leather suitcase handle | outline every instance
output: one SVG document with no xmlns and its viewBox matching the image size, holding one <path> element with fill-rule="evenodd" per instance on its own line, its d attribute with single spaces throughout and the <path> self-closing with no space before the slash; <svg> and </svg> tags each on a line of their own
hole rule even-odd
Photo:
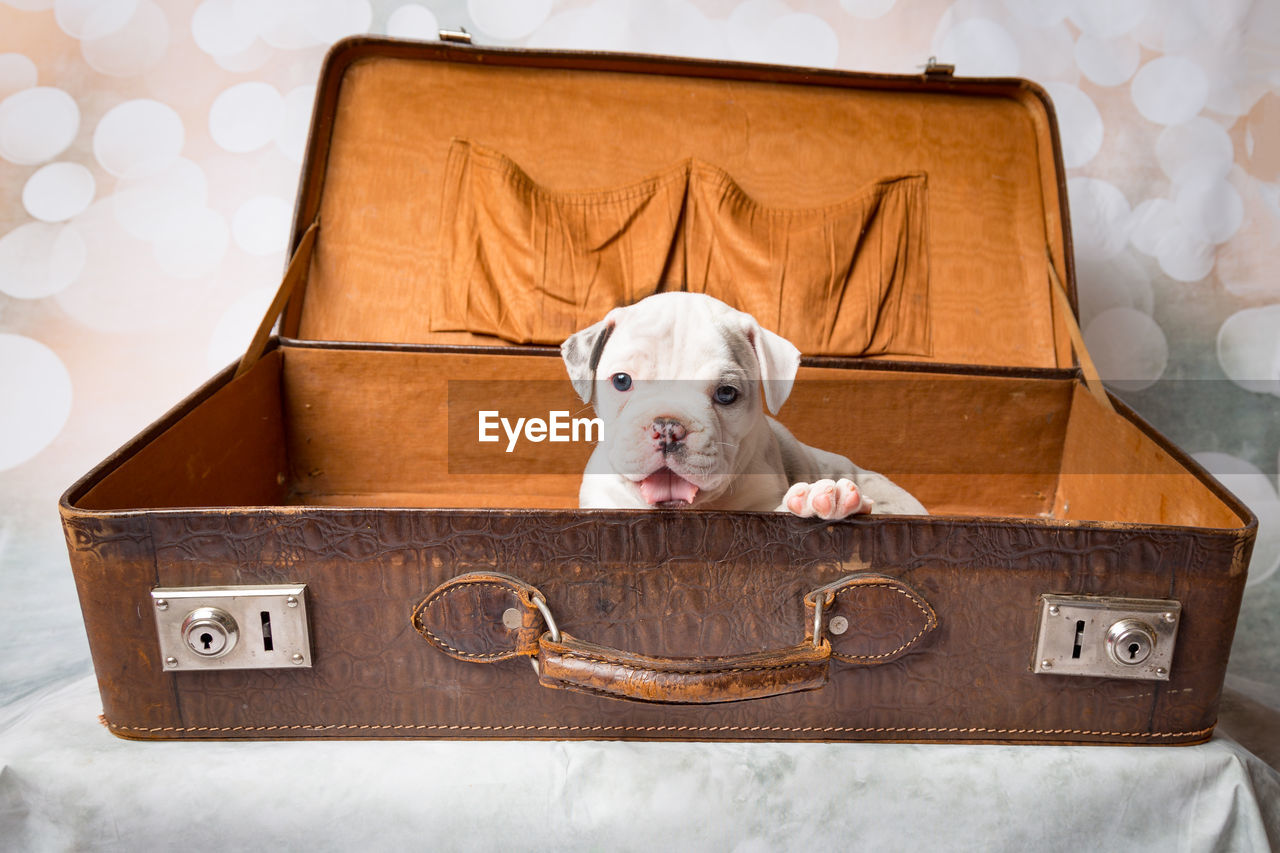
<svg viewBox="0 0 1280 853">
<path fill-rule="evenodd" d="M 478 572 L 455 577 L 437 588 L 413 610 L 413 626 L 435 647 L 454 658 L 474 663 L 488 663 L 519 657 L 530 657 L 542 685 L 634 701 L 657 703 L 708 704 L 750 700 L 818 689 L 826 684 L 832 659 L 858 666 L 885 664 L 910 652 L 938 625 L 935 612 L 919 594 L 896 578 L 865 572 L 852 574 L 803 596 L 804 625 L 796 631 L 804 640 L 794 646 L 733 656 L 676 658 L 645 655 L 588 642 L 559 631 L 543 593 L 520 579 L 500 573 Z"/>
<path fill-rule="evenodd" d="M 557 643 L 547 634 L 540 639 L 537 661 L 540 684 L 548 687 L 569 689 L 645 702 L 689 704 L 706 704 L 750 700 L 820 688 L 827 683 L 831 649 L 830 643 L 805 642 L 789 648 L 737 656 L 712 658 L 670 658 L 654 657 L 617 650 L 563 635 Z"/>
</svg>

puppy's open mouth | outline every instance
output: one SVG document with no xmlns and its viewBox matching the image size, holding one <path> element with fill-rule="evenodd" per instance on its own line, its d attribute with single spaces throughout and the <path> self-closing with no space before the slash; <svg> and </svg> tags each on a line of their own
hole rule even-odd
<svg viewBox="0 0 1280 853">
<path fill-rule="evenodd" d="M 699 490 L 697 486 L 676 474 L 668 468 L 663 467 L 644 478 L 638 485 L 642 499 L 650 505 L 665 508 L 676 508 L 691 505 Z"/>
</svg>

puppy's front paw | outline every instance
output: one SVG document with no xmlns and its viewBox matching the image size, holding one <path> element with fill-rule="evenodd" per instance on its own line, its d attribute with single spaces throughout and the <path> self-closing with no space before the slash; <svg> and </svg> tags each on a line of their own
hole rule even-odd
<svg viewBox="0 0 1280 853">
<path fill-rule="evenodd" d="M 826 479 L 810 483 L 797 483 L 790 487 L 783 499 L 783 509 L 801 517 L 816 517 L 827 520 L 841 519 L 851 515 L 870 512 L 874 502 L 863 495 L 852 481 L 843 478 L 837 481 Z"/>
</svg>

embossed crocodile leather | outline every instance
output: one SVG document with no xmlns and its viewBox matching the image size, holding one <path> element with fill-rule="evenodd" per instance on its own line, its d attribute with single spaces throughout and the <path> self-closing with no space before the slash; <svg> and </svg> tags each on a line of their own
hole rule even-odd
<svg viewBox="0 0 1280 853">
<path fill-rule="evenodd" d="M 1243 583 L 1249 531 L 1217 531 L 969 518 L 862 518 L 821 526 L 780 514 L 297 509 L 197 510 L 99 516 L 64 508 L 68 540 L 108 724 L 128 737 L 479 737 L 971 740 L 1031 742 L 1177 743 L 1202 741 L 1211 733 Z M 800 643 L 804 594 L 856 571 L 876 572 L 908 583 L 938 611 L 938 624 L 909 655 L 871 668 L 833 661 L 825 689 L 746 702 L 699 706 L 654 705 L 544 688 L 526 662 L 515 659 L 480 667 L 442 654 L 409 625 L 409 615 L 427 594 L 460 573 L 513 570 L 555 602 L 561 631 L 641 654 L 669 657 L 728 656 Z M 315 666 L 306 670 L 164 673 L 147 603 L 151 586 L 307 582 Z M 1129 682 L 1034 675 L 1029 668 L 1039 595 L 1046 592 L 1176 598 L 1185 614 L 1169 682 Z"/>
<path fill-rule="evenodd" d="M 824 636 L 830 641 L 836 660 L 862 665 L 879 665 L 896 659 L 916 648 L 938 624 L 937 614 L 921 595 L 902 582 L 889 576 L 871 573 L 858 573 L 826 586 L 806 598 L 806 608 L 813 612 L 815 598 L 823 597 L 823 624 L 829 626 L 837 619 L 842 623 L 840 631 L 827 627 Z M 807 633 L 811 639 L 813 631 L 809 626 Z"/>
<path fill-rule="evenodd" d="M 444 653 L 461 660 L 488 663 L 520 656 L 532 657 L 538 653 L 538 636 L 545 627 L 533 599 L 541 596 L 537 590 L 514 577 L 496 573 L 474 572 L 451 579 L 438 587 L 413 610 L 412 619 L 415 628 L 433 645 Z"/>
</svg>

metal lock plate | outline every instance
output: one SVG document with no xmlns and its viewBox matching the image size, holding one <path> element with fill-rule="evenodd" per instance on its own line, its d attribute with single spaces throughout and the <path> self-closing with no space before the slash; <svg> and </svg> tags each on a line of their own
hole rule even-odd
<svg viewBox="0 0 1280 853">
<path fill-rule="evenodd" d="M 1034 673 L 1146 680 L 1168 680 L 1181 612 L 1181 604 L 1173 600 L 1137 599 L 1046 594 L 1041 597 L 1039 624 L 1032 667 Z"/>
<path fill-rule="evenodd" d="M 230 669 L 306 668 L 312 666 L 304 584 L 207 587 L 155 588 L 150 595 L 158 633 L 162 666 L 166 671 Z"/>
</svg>

